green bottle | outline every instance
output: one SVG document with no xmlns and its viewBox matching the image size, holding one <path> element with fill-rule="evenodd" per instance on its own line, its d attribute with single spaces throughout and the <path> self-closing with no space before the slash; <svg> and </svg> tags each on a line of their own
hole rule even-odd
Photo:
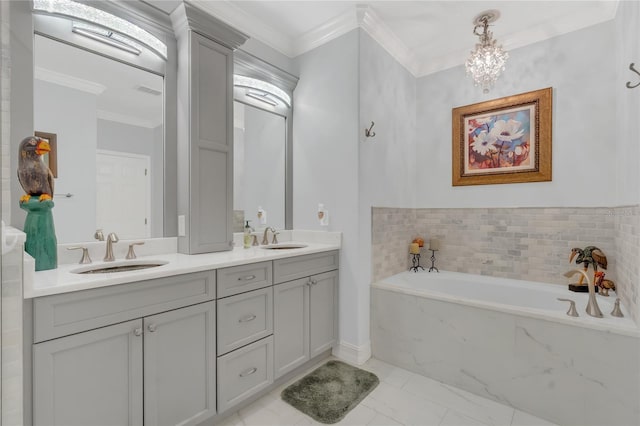
<svg viewBox="0 0 640 426">
<path fill-rule="evenodd" d="M 249 220 L 247 220 L 244 229 L 243 246 L 246 250 L 247 249 L 251 247 L 251 235 L 252 229 L 249 224 Z"/>
</svg>

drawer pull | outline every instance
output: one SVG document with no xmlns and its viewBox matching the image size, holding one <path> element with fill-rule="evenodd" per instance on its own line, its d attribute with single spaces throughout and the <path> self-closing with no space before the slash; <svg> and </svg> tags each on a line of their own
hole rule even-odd
<svg viewBox="0 0 640 426">
<path fill-rule="evenodd" d="M 240 377 L 245 377 L 254 374 L 256 371 L 257 373 L 257 368 L 255 367 L 248 369 L 244 371 L 239 374 Z"/>
<path fill-rule="evenodd" d="M 249 322 L 252 321 L 257 318 L 256 315 L 251 314 L 243 317 L 238 320 L 239 323 Z"/>
<path fill-rule="evenodd" d="M 238 281 L 249 281 L 254 279 L 257 277 L 254 275 L 250 275 L 246 276 L 240 277 L 239 276 Z"/>
</svg>

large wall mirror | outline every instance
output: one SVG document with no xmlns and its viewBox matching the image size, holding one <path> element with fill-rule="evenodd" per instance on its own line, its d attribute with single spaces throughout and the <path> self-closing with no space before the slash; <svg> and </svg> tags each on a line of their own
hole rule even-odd
<svg viewBox="0 0 640 426">
<path fill-rule="evenodd" d="M 292 93 L 297 83 L 297 78 L 238 49 L 234 57 L 234 189 L 234 232 L 242 232 L 245 221 L 249 220 L 251 226 L 257 229 L 269 226 L 279 229 L 292 229 L 292 115 L 293 110 Z M 262 211 L 263 224 L 258 215 L 258 211 Z"/>
<path fill-rule="evenodd" d="M 36 131 L 55 135 L 57 164 L 54 195 L 55 207 L 53 211 L 58 243 L 90 241 L 98 228 L 105 232 L 116 232 L 121 239 L 133 239 L 172 236 L 175 208 L 174 166 L 175 154 L 170 131 L 175 129 L 175 89 L 166 89 L 175 86 L 175 73 L 168 72 L 167 58 L 136 42 L 121 37 L 111 38 L 112 32 L 70 18 L 36 13 L 34 17 L 34 126 Z"/>
</svg>

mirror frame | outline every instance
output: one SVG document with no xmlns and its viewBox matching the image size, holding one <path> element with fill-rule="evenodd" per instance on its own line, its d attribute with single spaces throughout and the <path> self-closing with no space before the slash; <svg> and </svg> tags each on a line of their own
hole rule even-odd
<svg viewBox="0 0 640 426">
<path fill-rule="evenodd" d="M 293 114 L 293 92 L 298 82 L 298 78 L 238 48 L 234 53 L 234 74 L 253 78 L 270 83 L 286 92 L 291 98 L 291 107 L 282 106 L 275 111 L 264 108 L 259 101 L 252 102 L 246 97 L 240 97 L 234 86 L 234 100 L 270 113 L 279 115 L 284 117 L 286 122 L 285 131 L 285 229 L 293 229 Z"/>
<path fill-rule="evenodd" d="M 163 76 L 163 126 L 164 130 L 163 153 L 164 171 L 163 194 L 163 237 L 177 237 L 177 73 L 177 43 L 169 15 L 143 2 L 111 2 L 74 0 L 107 12 L 124 19 L 144 29 L 165 43 L 167 47 L 167 60 L 156 56 L 132 62 L 129 55 L 121 55 L 118 51 L 107 46 L 102 50 L 93 43 L 85 45 L 81 37 L 57 31 L 55 26 L 51 25 L 47 15 L 32 10 L 33 24 L 33 35 L 37 34 L 102 56 L 158 75 Z M 33 43 L 32 45 L 32 65 L 33 69 Z M 21 191 L 18 185 L 14 190 Z"/>
</svg>

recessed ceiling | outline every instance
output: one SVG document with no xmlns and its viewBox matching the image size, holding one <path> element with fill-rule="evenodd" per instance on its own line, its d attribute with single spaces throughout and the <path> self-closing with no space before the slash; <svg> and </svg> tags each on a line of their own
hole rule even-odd
<svg viewBox="0 0 640 426">
<path fill-rule="evenodd" d="M 479 39 L 472 34 L 474 17 L 484 10 L 498 9 L 502 15 L 492 28 L 495 37 L 507 50 L 517 48 L 612 19 L 617 9 L 618 0 L 590 1 L 370 1 L 234 1 L 190 0 L 195 4 L 222 20 L 290 57 L 294 57 L 316 47 L 357 27 L 362 27 L 410 71 L 417 77 L 462 64 Z"/>
</svg>

